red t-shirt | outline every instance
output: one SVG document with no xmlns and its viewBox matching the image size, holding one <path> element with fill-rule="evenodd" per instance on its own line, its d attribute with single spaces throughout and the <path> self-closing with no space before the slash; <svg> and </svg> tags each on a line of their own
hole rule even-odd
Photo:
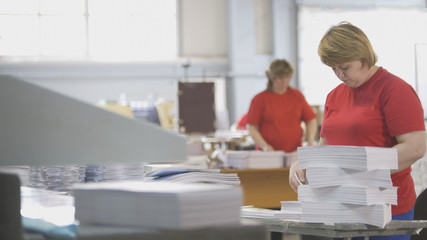
<svg viewBox="0 0 427 240">
<path fill-rule="evenodd" d="M 357 88 L 352 88 L 342 84 L 337 87 L 328 94 L 325 106 L 324 118 L 322 126 L 321 135 L 326 141 L 327 145 L 377 146 L 375 147 L 394 147 L 397 143 L 395 136 L 415 131 L 425 130 L 425 126 L 422 107 L 419 99 L 412 87 L 403 80 L 381 68 L 366 82 Z M 412 209 L 416 199 L 413 180 L 411 176 L 411 167 L 392 175 L 393 186 L 399 186 L 398 193 L 398 206 L 392 205 L 392 215 L 399 215 L 407 212 Z"/>
<path fill-rule="evenodd" d="M 302 146 L 302 135 L 301 122 L 304 121 L 306 122 L 312 119 L 316 116 L 312 109 L 306 101 L 302 93 L 293 88 L 289 88 L 284 94 L 278 94 L 268 90 L 266 90 L 258 94 L 253 98 L 248 112 L 247 123 L 253 125 L 258 126 L 261 134 L 267 143 L 272 146 L 276 150 L 282 150 L 286 152 L 291 152 L 296 151 L 297 147 Z"/>
<path fill-rule="evenodd" d="M 237 124 L 238 129 L 245 130 L 247 130 L 247 113 L 243 115 L 242 116 L 238 121 Z"/>
</svg>

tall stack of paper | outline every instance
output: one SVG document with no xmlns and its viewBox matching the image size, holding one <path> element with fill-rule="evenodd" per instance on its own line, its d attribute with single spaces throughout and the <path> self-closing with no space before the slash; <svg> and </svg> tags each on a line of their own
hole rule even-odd
<svg viewBox="0 0 427 240">
<path fill-rule="evenodd" d="M 223 185 L 193 184 L 187 184 L 156 182 L 125 181 L 127 182 L 115 182 L 93 183 L 76 185 L 73 192 L 75 199 L 75 217 L 82 224 L 96 224 L 130 226 L 171 229 L 183 229 L 240 223 L 240 209 L 242 202 L 242 192 L 240 187 Z"/>
<path fill-rule="evenodd" d="M 282 151 L 226 151 L 226 161 L 228 166 L 234 168 L 242 169 L 269 168 L 280 168 L 284 166 L 285 157 L 285 153 Z"/>
<path fill-rule="evenodd" d="M 342 146 L 319 146 L 317 147 L 303 147 L 298 149 L 299 168 L 306 169 L 306 178 L 308 185 L 300 185 L 298 189 L 298 205 L 294 203 L 290 206 L 286 202 L 282 202 L 282 211 L 275 217 L 290 220 L 298 220 L 298 213 L 300 213 L 300 219 L 304 222 L 331 222 L 335 223 L 350 222 L 355 222 L 369 224 L 383 228 L 391 219 L 391 204 L 397 204 L 397 188 L 392 186 L 390 170 L 398 167 L 397 149 L 389 148 Z"/>
</svg>

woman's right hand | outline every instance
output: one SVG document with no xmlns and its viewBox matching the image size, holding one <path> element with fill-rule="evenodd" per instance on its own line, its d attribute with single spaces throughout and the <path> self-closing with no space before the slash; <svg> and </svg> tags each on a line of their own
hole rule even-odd
<svg viewBox="0 0 427 240">
<path fill-rule="evenodd" d="M 299 169 L 299 165 L 298 160 L 291 165 L 289 172 L 289 183 L 292 188 L 295 192 L 298 192 L 298 188 L 300 184 L 296 177 L 296 175 L 297 175 L 301 183 L 305 185 L 306 181 L 305 175 L 306 171 L 304 170 Z"/>
</svg>

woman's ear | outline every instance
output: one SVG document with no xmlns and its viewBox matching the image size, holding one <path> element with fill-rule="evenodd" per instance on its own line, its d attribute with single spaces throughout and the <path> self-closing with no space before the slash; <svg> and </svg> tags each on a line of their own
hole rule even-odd
<svg viewBox="0 0 427 240">
<path fill-rule="evenodd" d="M 368 63 L 368 61 L 366 59 L 362 58 L 361 60 L 360 58 L 361 64 L 361 68 L 364 68 L 365 66 L 369 68 Z"/>
</svg>

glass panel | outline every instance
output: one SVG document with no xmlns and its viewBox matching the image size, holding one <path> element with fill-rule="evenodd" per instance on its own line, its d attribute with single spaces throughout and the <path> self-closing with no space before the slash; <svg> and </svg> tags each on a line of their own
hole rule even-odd
<svg viewBox="0 0 427 240">
<path fill-rule="evenodd" d="M 89 32 L 89 50 L 91 56 L 105 58 L 117 58 L 147 60 L 157 60 L 172 59 L 176 58 L 177 52 L 176 16 L 175 18 L 176 8 L 174 0 L 138 1 L 105 1 L 104 11 L 102 12 L 100 3 L 104 1 L 90 0 L 92 4 L 89 9 L 96 8 L 97 10 L 96 14 L 90 17 Z M 119 2 L 125 4 L 118 8 L 121 12 L 109 8 L 115 6 Z M 106 12 L 115 13 L 116 16 L 104 15 Z"/>
<path fill-rule="evenodd" d="M 382 66 L 392 73 L 400 77 L 413 86 L 415 85 L 414 45 L 418 43 L 427 43 L 427 28 L 424 27 L 427 20 L 427 15 L 425 11 L 414 9 L 404 9 L 380 8 L 364 10 L 352 9 L 334 9 L 330 10 L 317 8 L 304 7 L 300 9 L 299 18 L 299 71 L 300 85 L 309 103 L 322 105 L 325 101 L 328 93 L 341 82 L 334 74 L 332 70 L 321 62 L 317 53 L 318 44 L 322 37 L 331 26 L 345 20 L 361 28 L 368 36 L 378 57 L 378 66 Z"/>
<path fill-rule="evenodd" d="M 151 16 L 155 15 L 160 16 L 167 16 L 170 14 L 174 15 L 176 12 L 176 1 L 174 0 L 128 0 L 129 2 L 129 11 L 131 14 L 138 15 L 147 15 Z"/>
<path fill-rule="evenodd" d="M 177 55 L 176 10 L 176 0 L 88 0 L 91 8 L 89 21 L 90 25 L 89 32 L 90 47 L 90 54 L 96 57 L 147 60 L 174 59 Z M 0 54 L 4 55 L 53 56 L 84 56 L 86 52 L 86 19 L 83 14 L 85 10 L 85 0 L 19 0 L 15 1 L 7 0 L 0 0 Z M 1 16 L 1 13 L 14 14 L 20 14 L 15 16 Z M 31 17 L 20 15 L 24 13 L 35 14 Z M 38 16 L 39 6 L 42 16 Z"/>
<path fill-rule="evenodd" d="M 128 4 L 129 0 L 88 0 L 88 9 L 89 13 L 91 16 L 98 15 L 107 15 L 128 14 Z"/>
<path fill-rule="evenodd" d="M 171 28 L 171 25 L 175 27 L 174 22 L 162 20 L 155 24 L 142 17 L 120 17 L 116 16 L 115 18 L 100 17 L 96 18 L 91 18 L 90 25 L 90 55 L 95 57 L 118 58 L 145 59 L 145 60 L 158 59 L 171 59 L 176 57 L 176 32 L 175 28 Z"/>
<path fill-rule="evenodd" d="M 47 16 L 41 16 L 41 55 L 54 56 L 83 56 L 85 53 L 86 40 L 85 39 L 86 30 L 85 25 L 85 17 L 69 17 Z"/>
<path fill-rule="evenodd" d="M 89 8 L 89 13 L 92 15 L 143 15 L 147 14 L 151 15 L 155 14 L 162 15 L 166 15 L 172 8 L 175 15 L 176 4 L 176 0 L 88 0 Z"/>
<path fill-rule="evenodd" d="M 91 56 L 102 56 L 107 57 L 113 55 L 117 55 L 122 52 L 121 45 L 126 45 L 126 41 L 127 37 L 122 38 L 123 34 L 125 34 L 125 27 L 121 28 L 120 25 L 123 20 L 117 18 L 101 17 L 91 17 L 89 24 L 89 52 Z"/>
<path fill-rule="evenodd" d="M 85 1 L 83 0 L 40 0 L 40 10 L 41 14 L 60 14 L 64 15 L 73 14 L 84 14 L 85 10 Z"/>
<path fill-rule="evenodd" d="M 8 55 L 19 56 L 26 55 L 26 56 L 33 55 L 31 56 L 38 55 L 39 35 L 39 24 L 37 16 L 0 16 L 0 55 Z"/>
<path fill-rule="evenodd" d="M 38 8 L 39 6 L 38 1 L 34 0 L 0 0 L 0 14 L 37 14 L 38 12 Z"/>
</svg>

